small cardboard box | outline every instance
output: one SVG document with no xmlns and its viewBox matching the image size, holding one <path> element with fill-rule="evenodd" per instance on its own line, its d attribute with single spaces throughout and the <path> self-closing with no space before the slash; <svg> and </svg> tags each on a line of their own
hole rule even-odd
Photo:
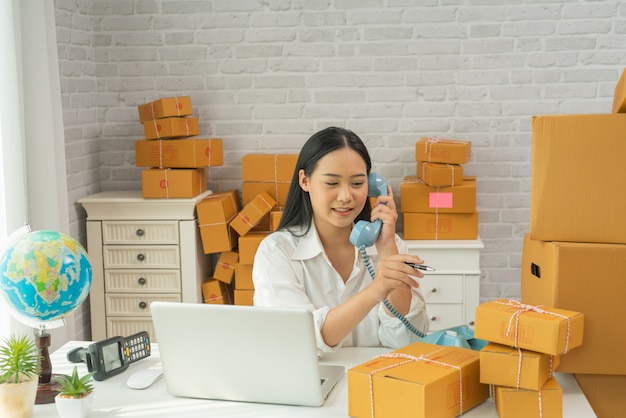
<svg viewBox="0 0 626 418">
<path fill-rule="evenodd" d="M 596 415 L 600 418 L 622 418 L 626 409 L 626 375 L 611 375 L 589 374 L 575 374 L 575 378 Z"/>
<path fill-rule="evenodd" d="M 253 264 L 247 264 L 237 263 L 236 267 L 235 276 L 235 289 L 245 290 L 253 290 L 254 286 L 252 276 Z"/>
<path fill-rule="evenodd" d="M 562 354 L 582 345 L 584 324 L 584 315 L 578 312 L 548 307 L 523 304 L 518 301 L 505 299 L 497 299 L 479 305 L 476 309 L 476 316 L 474 334 L 476 338 L 547 354 L 557 355 Z"/>
<path fill-rule="evenodd" d="M 373 417 L 380 418 L 397 418 L 456 417 L 476 406 L 489 397 L 489 386 L 479 383 L 479 355 L 478 351 L 457 347 L 444 347 L 432 344 L 417 342 L 387 354 L 378 357 L 348 370 L 348 415 L 357 418 Z"/>
<path fill-rule="evenodd" d="M 562 390 L 556 379 L 553 378 L 548 380 L 540 390 L 517 389 L 508 387 L 495 386 L 495 398 L 496 408 L 499 418 L 561 418 L 563 413 L 563 395 Z"/>
<path fill-rule="evenodd" d="M 221 253 L 216 264 L 213 275 L 215 279 L 225 283 L 230 284 L 232 280 L 235 275 L 235 269 L 238 262 L 239 254 L 234 251 L 226 251 Z"/>
<path fill-rule="evenodd" d="M 252 181 L 291 182 L 295 170 L 298 154 L 247 154 L 242 157 L 242 181 Z"/>
<path fill-rule="evenodd" d="M 230 221 L 229 225 L 241 236 L 245 235 L 262 220 L 263 216 L 269 213 L 276 203 L 276 202 L 268 193 L 262 192 L 251 201 Z"/>
<path fill-rule="evenodd" d="M 276 205 L 280 207 L 285 206 L 291 183 L 292 182 L 271 182 L 249 181 L 242 181 L 242 201 L 245 206 L 247 204 L 259 194 L 263 192 L 267 193 L 276 201 Z"/>
<path fill-rule="evenodd" d="M 240 289 L 234 289 L 234 305 L 254 306 L 254 302 L 253 300 L 254 294 L 254 290 Z"/>
<path fill-rule="evenodd" d="M 237 245 L 236 232 L 230 228 L 229 223 L 236 215 L 240 209 L 238 194 L 237 190 L 227 190 L 229 191 L 216 192 L 205 198 L 196 204 L 196 209 L 203 248 L 205 254 L 218 253 L 232 250 Z"/>
<path fill-rule="evenodd" d="M 559 363 L 559 357 L 527 350 L 519 349 L 497 343 L 489 342 L 480 352 L 480 379 L 481 383 L 499 386 L 505 386 L 533 390 L 539 390 L 553 374 L 553 372 Z"/>
<path fill-rule="evenodd" d="M 232 304 L 230 294 L 230 290 L 226 284 L 213 278 L 210 278 L 203 282 L 201 286 L 203 297 L 204 303 L 211 304 Z"/>
<path fill-rule="evenodd" d="M 193 168 L 223 165 L 223 146 L 222 139 L 218 138 L 210 139 L 192 139 L 145 140 L 135 140 L 136 167 L 182 168 Z"/>
<path fill-rule="evenodd" d="M 270 231 L 275 231 L 278 229 L 283 213 L 282 209 L 281 211 L 274 211 L 270 212 Z"/>
<path fill-rule="evenodd" d="M 184 137 L 194 136 L 199 134 L 198 118 L 194 117 L 167 117 L 169 118 L 157 119 L 143 122 L 144 132 L 145 139 L 158 139 Z"/>
<path fill-rule="evenodd" d="M 191 98 L 188 96 L 180 96 L 178 97 L 172 97 L 162 98 L 154 101 L 139 105 L 138 108 L 139 118 L 140 122 L 168 117 L 177 117 L 191 115 L 192 113 L 192 107 Z"/>
<path fill-rule="evenodd" d="M 612 109 L 612 113 L 626 113 L 626 68 L 622 73 L 620 79 L 616 85 L 614 93 L 614 97 Z"/>
<path fill-rule="evenodd" d="M 523 242 L 522 255 L 521 299 L 523 303 L 551 306 L 585 313 L 585 340 L 582 346 L 562 356 L 558 372 L 594 374 L 626 374 L 626 364 L 623 360 L 626 349 L 626 333 L 622 332 L 626 308 L 624 297 L 626 293 L 626 244 L 615 244 L 552 242 L 532 240 L 527 233 Z"/>
<path fill-rule="evenodd" d="M 532 148 L 530 214 L 530 234 L 532 239 L 546 241 L 626 243 L 626 223 L 623 218 L 626 211 L 626 196 L 623 192 L 626 176 L 624 165 L 626 158 L 626 113 L 608 114 L 539 116 L 532 118 Z"/>
<path fill-rule="evenodd" d="M 463 166 L 459 164 L 453 164 L 433 163 L 421 161 L 417 161 L 417 167 L 416 174 L 419 178 L 423 179 L 426 184 L 432 187 L 441 186 L 459 186 L 463 184 Z"/>
<path fill-rule="evenodd" d="M 161 168 L 151 168 L 142 171 L 142 194 L 143 198 L 163 198 L 167 199 L 174 198 L 192 198 L 202 193 L 207 190 L 206 168 L 179 169 Z"/>
<path fill-rule="evenodd" d="M 239 263 L 252 265 L 254 262 L 254 258 L 257 250 L 261 242 L 265 237 L 269 235 L 269 232 L 252 232 L 254 233 L 249 233 L 244 236 L 240 236 L 238 240 L 239 258 Z"/>
<path fill-rule="evenodd" d="M 403 214 L 403 225 L 404 239 L 447 240 L 474 240 L 478 238 L 478 213 L 414 213 L 408 212 Z"/>
<path fill-rule="evenodd" d="M 455 164 L 463 164 L 469 161 L 471 153 L 471 141 L 433 138 L 421 138 L 416 144 L 416 151 L 415 160 L 420 161 Z"/>
<path fill-rule="evenodd" d="M 421 179 L 415 176 L 406 176 L 400 186 L 400 194 L 401 212 L 426 213 L 472 213 L 476 212 L 476 182 L 474 177 L 468 177 L 461 185 L 449 187 L 430 186 L 422 182 Z"/>
</svg>

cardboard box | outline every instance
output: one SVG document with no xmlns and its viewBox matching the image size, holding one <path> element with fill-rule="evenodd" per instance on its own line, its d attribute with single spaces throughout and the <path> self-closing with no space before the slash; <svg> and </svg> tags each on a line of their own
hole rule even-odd
<svg viewBox="0 0 626 418">
<path fill-rule="evenodd" d="M 192 198 L 202 193 L 207 190 L 206 168 L 179 169 L 161 168 L 150 168 L 142 171 L 142 194 L 143 198 L 163 198 L 167 199 L 174 198 Z"/>
<path fill-rule="evenodd" d="M 229 223 L 236 215 L 240 209 L 238 194 L 237 190 L 227 190 L 229 191 L 216 192 L 205 198 L 196 204 L 196 210 L 203 249 L 205 254 L 218 253 L 232 250 L 237 245 L 237 239 L 235 231 L 230 228 Z"/>
<path fill-rule="evenodd" d="M 626 375 L 606 375 L 584 374 L 575 374 L 575 378 L 586 397 L 593 410 L 598 418 L 622 418 L 626 409 Z"/>
<path fill-rule="evenodd" d="M 235 275 L 235 267 L 238 262 L 239 254 L 234 251 L 226 251 L 221 253 L 216 264 L 213 275 L 215 279 L 225 283 L 230 284 L 232 280 Z"/>
<path fill-rule="evenodd" d="M 593 114 L 589 115 L 565 115 L 532 117 L 532 168 L 530 210 L 530 233 L 532 239 L 547 241 L 626 243 L 626 223 L 623 218 L 626 211 L 626 194 L 622 193 L 626 178 L 624 163 L 626 159 L 626 114 Z"/>
<path fill-rule="evenodd" d="M 416 144 L 416 149 L 415 160 L 420 161 L 455 164 L 463 164 L 469 161 L 471 153 L 471 142 L 467 141 L 449 139 L 429 138 L 421 138 Z"/>
<path fill-rule="evenodd" d="M 441 186 L 459 186 L 463 184 L 463 174 L 464 170 L 462 165 L 458 164 L 453 164 L 433 163 L 421 161 L 417 161 L 417 168 L 416 173 L 417 177 L 423 179 L 426 184 L 432 187 Z"/>
<path fill-rule="evenodd" d="M 162 98 L 154 101 L 139 105 L 138 108 L 139 118 L 140 122 L 168 117 L 177 117 L 191 115 L 192 113 L 192 104 L 189 96 L 181 96 L 177 97 L 172 97 Z"/>
<path fill-rule="evenodd" d="M 540 307 L 520 303 L 519 301 L 504 299 L 497 299 L 492 301 L 480 304 L 476 309 L 476 316 L 474 332 L 475 338 L 547 354 L 557 355 L 565 353 L 583 344 L 584 315 L 578 312 L 544 306 Z"/>
<path fill-rule="evenodd" d="M 169 118 L 157 119 L 143 122 L 144 132 L 145 139 L 159 139 L 194 136 L 199 134 L 198 118 L 194 117 L 167 117 Z"/>
<path fill-rule="evenodd" d="M 474 177 L 469 177 L 464 181 L 462 185 L 449 187 L 432 187 L 422 182 L 421 179 L 415 176 L 406 176 L 400 186 L 400 209 L 402 213 L 412 212 L 417 213 L 472 213 L 476 212 L 476 182 Z"/>
<path fill-rule="evenodd" d="M 624 297 L 626 293 L 626 244 L 616 244 L 552 242 L 532 240 L 527 233 L 524 240 L 522 255 L 521 300 L 525 303 L 550 306 L 584 313 L 585 329 L 584 345 L 562 356 L 558 372 L 594 374 L 626 374 L 626 364 L 623 359 L 626 348 L 626 333 L 622 332 L 626 308 Z"/>
<path fill-rule="evenodd" d="M 202 283 L 201 287 L 203 298 L 204 303 L 211 304 L 232 304 L 229 290 L 226 284 L 213 278 L 210 278 Z"/>
<path fill-rule="evenodd" d="M 275 231 L 278 229 L 283 213 L 282 209 L 279 211 L 274 211 L 270 212 L 270 231 Z"/>
<path fill-rule="evenodd" d="M 518 349 L 505 345 L 489 342 L 480 352 L 480 383 L 533 390 L 539 390 L 552 375 L 559 362 L 559 357 L 527 350 Z"/>
<path fill-rule="evenodd" d="M 242 181 L 254 181 L 287 182 L 291 182 L 293 177 L 298 156 L 297 154 L 247 154 L 242 157 Z"/>
<path fill-rule="evenodd" d="M 212 139 L 179 139 L 157 140 L 135 140 L 136 167 L 185 168 L 193 168 L 223 165 L 223 146 L 222 139 L 216 138 Z"/>
<path fill-rule="evenodd" d="M 254 290 L 254 285 L 252 277 L 253 264 L 247 264 L 237 263 L 236 267 L 235 276 L 235 289 L 246 290 Z"/>
<path fill-rule="evenodd" d="M 547 381 L 540 391 L 505 387 L 495 387 L 495 399 L 497 412 L 499 418 L 560 418 L 563 416 L 563 395 L 562 390 L 556 379 L 552 378 Z"/>
<path fill-rule="evenodd" d="M 612 113 L 626 113 L 626 68 L 622 73 L 620 79 L 616 85 L 614 93 L 614 97 L 612 109 Z"/>
<path fill-rule="evenodd" d="M 488 385 L 484 385 L 479 382 L 479 355 L 477 351 L 456 347 L 444 347 L 432 344 L 417 342 L 387 354 L 378 357 L 348 370 L 348 415 L 357 418 L 371 417 L 382 418 L 388 417 L 395 418 L 456 417 L 476 406 L 488 398 L 489 394 Z"/>
<path fill-rule="evenodd" d="M 245 206 L 247 204 L 259 194 L 264 192 L 270 195 L 275 200 L 278 207 L 281 207 L 285 206 L 291 183 L 292 182 L 271 182 L 249 181 L 242 181 L 242 201 Z"/>
<path fill-rule="evenodd" d="M 254 294 L 254 290 L 234 289 L 234 305 L 254 306 L 254 302 L 253 300 Z"/>
<path fill-rule="evenodd" d="M 254 262 L 254 257 L 259 246 L 261 242 L 265 237 L 269 235 L 269 232 L 253 232 L 255 233 L 250 233 L 244 236 L 240 236 L 238 240 L 239 258 L 239 262 L 242 264 L 247 264 L 252 265 Z"/>
<path fill-rule="evenodd" d="M 269 213 L 274 206 L 276 202 L 268 193 L 262 192 L 251 201 L 230 221 L 229 225 L 241 236 L 245 235 L 262 220 L 263 216 Z"/>
<path fill-rule="evenodd" d="M 412 213 L 408 212 L 403 214 L 403 237 L 408 240 L 415 239 L 438 240 L 474 240 L 478 238 L 478 213 Z"/>
</svg>

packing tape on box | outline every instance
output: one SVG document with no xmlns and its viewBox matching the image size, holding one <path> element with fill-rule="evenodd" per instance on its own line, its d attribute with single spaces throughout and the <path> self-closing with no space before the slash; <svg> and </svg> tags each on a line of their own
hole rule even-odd
<svg viewBox="0 0 626 418">
<path fill-rule="evenodd" d="M 511 315 L 505 336 L 510 337 L 511 333 L 511 327 L 515 319 L 515 324 L 514 347 L 518 347 L 519 316 L 526 312 L 534 312 L 544 314 L 553 315 L 567 320 L 567 328 L 564 354 L 568 352 L 570 335 L 570 318 L 565 315 L 545 310 L 539 306 L 524 304 L 515 300 L 509 300 L 506 302 L 495 301 L 496 303 L 515 308 L 517 310 Z"/>
<path fill-rule="evenodd" d="M 389 358 L 402 359 L 403 361 L 384 367 L 374 370 L 369 373 L 370 407 L 371 413 L 371 417 L 375 418 L 374 405 L 373 375 L 379 372 L 387 370 L 395 367 L 413 362 L 424 361 L 441 366 L 453 368 L 459 370 L 459 404 L 460 410 L 459 415 L 463 415 L 463 383 L 462 368 L 459 366 L 443 362 L 429 358 L 428 357 L 436 354 L 441 351 L 445 350 L 447 348 L 443 347 L 428 354 L 421 354 L 418 356 L 414 356 L 409 354 L 393 352 L 383 354 L 376 357 L 377 358 Z"/>
</svg>

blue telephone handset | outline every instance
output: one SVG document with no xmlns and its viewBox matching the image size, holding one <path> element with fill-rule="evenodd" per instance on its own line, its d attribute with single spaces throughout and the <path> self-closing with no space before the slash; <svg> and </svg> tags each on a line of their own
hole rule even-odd
<svg viewBox="0 0 626 418">
<path fill-rule="evenodd" d="M 368 222 L 364 220 L 360 220 L 355 225 L 352 230 L 349 238 L 351 243 L 357 247 L 370 247 L 374 244 L 380 233 L 382 226 L 382 220 L 377 220 L 373 222 Z M 387 184 L 384 177 L 375 173 L 370 173 L 368 176 L 368 197 L 387 196 Z"/>
</svg>

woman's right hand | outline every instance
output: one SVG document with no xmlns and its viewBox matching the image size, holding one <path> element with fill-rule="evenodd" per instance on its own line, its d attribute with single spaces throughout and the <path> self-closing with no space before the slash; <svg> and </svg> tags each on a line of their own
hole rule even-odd
<svg viewBox="0 0 626 418">
<path fill-rule="evenodd" d="M 423 264 L 424 260 L 415 255 L 403 254 L 398 254 L 379 260 L 375 277 L 369 288 L 373 293 L 378 301 L 382 301 L 388 298 L 389 294 L 396 289 L 410 290 L 419 287 L 419 283 L 414 277 L 420 278 L 425 277 L 423 273 L 407 264 Z"/>
</svg>

